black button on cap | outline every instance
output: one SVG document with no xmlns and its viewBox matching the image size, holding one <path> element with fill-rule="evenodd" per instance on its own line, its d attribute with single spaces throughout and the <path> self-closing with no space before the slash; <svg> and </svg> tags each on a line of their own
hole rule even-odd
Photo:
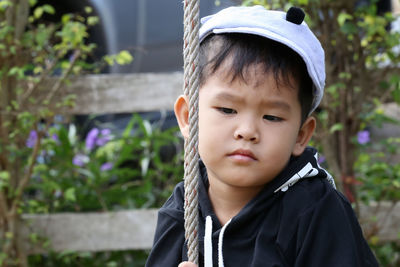
<svg viewBox="0 0 400 267">
<path fill-rule="evenodd" d="M 303 22 L 305 15 L 305 14 L 301 8 L 295 7 L 291 7 L 288 11 L 286 15 L 286 20 L 288 21 L 296 24 L 299 25 Z"/>
</svg>

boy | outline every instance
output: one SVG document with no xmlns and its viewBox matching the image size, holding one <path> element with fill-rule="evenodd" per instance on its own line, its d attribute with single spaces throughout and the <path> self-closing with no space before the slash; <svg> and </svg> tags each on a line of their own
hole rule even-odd
<svg viewBox="0 0 400 267">
<path fill-rule="evenodd" d="M 294 7 L 286 13 L 266 10 L 262 6 L 250 7 L 231 7 L 202 20 L 200 58 L 199 127 L 199 146 L 201 178 L 199 182 L 199 266 L 346 266 L 378 266 L 376 261 L 363 236 L 350 204 L 335 189 L 330 175 L 318 165 L 316 150 L 307 146 L 316 126 L 316 120 L 309 115 L 318 105 L 322 97 L 325 80 L 324 53 L 319 42 L 303 21 L 305 13 Z M 180 263 L 187 260 L 187 249 L 184 238 L 183 203 L 183 184 L 179 183 L 173 194 L 159 212 L 158 223 L 152 251 L 146 264 L 151 267 L 194 266 L 189 263 Z M 188 138 L 188 99 L 181 95 L 175 103 L 175 112 L 183 137 Z"/>
</svg>

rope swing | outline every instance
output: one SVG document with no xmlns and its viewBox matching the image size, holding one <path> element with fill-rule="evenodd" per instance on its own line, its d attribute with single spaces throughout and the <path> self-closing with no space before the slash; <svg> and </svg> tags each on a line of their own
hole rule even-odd
<svg viewBox="0 0 400 267">
<path fill-rule="evenodd" d="M 189 137 L 185 142 L 184 148 L 185 152 L 184 165 L 184 180 L 185 202 L 184 208 L 185 230 L 185 238 L 187 242 L 188 252 L 188 260 L 196 264 L 198 263 L 198 198 L 197 193 L 199 173 L 199 167 L 198 163 L 199 159 L 198 149 L 198 110 L 199 88 L 199 71 L 198 67 L 199 57 L 199 0 L 184 0 L 184 45 L 183 49 L 184 61 L 184 94 L 189 98 Z"/>
</svg>

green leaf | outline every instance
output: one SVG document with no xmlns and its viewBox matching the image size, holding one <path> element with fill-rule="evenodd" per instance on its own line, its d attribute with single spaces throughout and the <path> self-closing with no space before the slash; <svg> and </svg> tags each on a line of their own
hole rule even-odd
<svg viewBox="0 0 400 267">
<path fill-rule="evenodd" d="M 0 11 L 3 11 L 9 7 L 13 5 L 12 1 L 7 0 L 4 0 L 0 1 Z"/>
<path fill-rule="evenodd" d="M 393 75 L 390 80 L 391 83 L 394 84 L 394 90 L 392 91 L 392 95 L 393 99 L 396 103 L 400 104 L 400 76 L 394 75 Z"/>
<path fill-rule="evenodd" d="M 339 74 L 339 78 L 342 79 L 347 79 L 345 80 L 351 79 L 351 73 L 349 72 L 342 72 L 340 73 Z"/>
<path fill-rule="evenodd" d="M 55 14 L 55 8 L 54 10 L 53 6 L 47 4 L 42 6 L 43 10 L 43 11 L 49 14 Z"/>
<path fill-rule="evenodd" d="M 96 16 L 89 16 L 87 19 L 87 23 L 90 27 L 91 26 L 98 24 L 99 20 L 100 19 Z"/>
<path fill-rule="evenodd" d="M 112 57 L 108 55 L 107 55 L 103 57 L 103 59 L 106 63 L 107 64 L 111 66 L 114 64 L 114 61 Z"/>
<path fill-rule="evenodd" d="M 146 157 L 142 158 L 142 159 L 140 163 L 141 165 L 141 172 L 142 176 L 146 176 L 146 174 L 147 174 L 150 162 L 150 158 L 149 157 Z"/>
<path fill-rule="evenodd" d="M 14 235 L 13 234 L 13 233 L 8 231 L 8 232 L 5 233 L 5 237 L 8 239 L 12 239 Z"/>
<path fill-rule="evenodd" d="M 142 129 L 146 135 L 147 136 L 151 136 L 153 132 L 153 130 L 150 122 L 146 120 L 143 120 L 142 123 L 142 127 L 143 125 Z"/>
<path fill-rule="evenodd" d="M 134 115 L 127 125 L 122 134 L 122 137 L 126 139 L 130 137 L 133 127 L 137 121 L 137 117 L 139 116 L 135 115 Z"/>
<path fill-rule="evenodd" d="M 9 172 L 5 171 L 0 171 L 0 189 L 7 187 L 8 187 L 9 183 L 9 181 L 10 177 Z"/>
<path fill-rule="evenodd" d="M 343 125 L 341 123 L 337 123 L 332 126 L 331 127 L 329 131 L 331 133 L 333 133 L 337 131 L 341 131 L 343 129 Z"/>
<path fill-rule="evenodd" d="M 116 61 L 118 64 L 123 65 L 131 63 L 133 59 L 132 55 L 126 50 L 122 50 L 116 57 Z"/>
<path fill-rule="evenodd" d="M 14 109 L 14 110 L 18 110 L 20 108 L 19 104 L 16 100 L 12 100 L 11 103 L 11 104 Z"/>
<path fill-rule="evenodd" d="M 69 201 L 75 202 L 76 201 L 75 188 L 68 188 L 64 193 L 64 198 Z"/>
<path fill-rule="evenodd" d="M 106 263 L 108 264 L 105 266 L 110 267 L 117 267 L 118 265 L 119 264 L 115 261 L 111 261 Z"/>
<path fill-rule="evenodd" d="M 85 13 L 89 14 L 93 12 L 93 8 L 89 6 L 85 6 L 84 11 L 85 9 Z"/>
<path fill-rule="evenodd" d="M 397 103 L 400 104 L 400 88 L 396 88 L 392 93 L 393 100 Z"/>
<path fill-rule="evenodd" d="M 39 47 L 43 47 L 48 41 L 50 38 L 50 32 L 46 29 L 44 25 L 40 25 L 38 28 L 38 31 L 36 32 L 35 37 L 34 36 L 36 42 Z"/>
<path fill-rule="evenodd" d="M 16 76 L 18 78 L 22 78 L 24 75 L 24 69 L 19 67 L 13 67 L 9 70 L 8 75 L 11 76 Z"/>
<path fill-rule="evenodd" d="M 33 73 L 37 75 L 38 74 L 42 73 L 43 71 L 43 67 L 41 66 L 35 66 L 34 70 L 33 68 Z"/>
<path fill-rule="evenodd" d="M 34 13 L 33 13 L 35 18 L 38 19 L 43 15 L 44 11 L 45 10 L 41 7 L 37 7 L 34 11 Z"/>
<path fill-rule="evenodd" d="M 31 233 L 30 235 L 29 233 L 29 238 L 32 243 L 37 243 L 39 239 L 39 237 L 37 233 Z"/>
<path fill-rule="evenodd" d="M 351 15 L 343 12 L 341 13 L 340 13 L 337 19 L 339 25 L 342 26 L 345 24 L 346 20 L 350 20 L 354 17 Z"/>
<path fill-rule="evenodd" d="M 69 22 L 70 20 L 71 22 L 71 14 L 66 14 L 62 16 L 61 20 L 62 24 L 65 24 Z"/>
<path fill-rule="evenodd" d="M 63 61 L 61 64 L 61 68 L 64 69 L 64 70 L 69 68 L 71 64 L 69 61 Z"/>
<path fill-rule="evenodd" d="M 10 177 L 10 176 L 9 172 L 5 171 L 0 171 L 0 180 L 8 181 Z"/>
<path fill-rule="evenodd" d="M 9 47 L 10 52 L 12 55 L 16 55 L 16 47 L 13 45 Z"/>
</svg>

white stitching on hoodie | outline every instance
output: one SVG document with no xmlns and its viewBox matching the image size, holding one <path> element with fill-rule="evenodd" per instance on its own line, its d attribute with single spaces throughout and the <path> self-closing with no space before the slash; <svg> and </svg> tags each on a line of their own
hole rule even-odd
<svg viewBox="0 0 400 267">
<path fill-rule="evenodd" d="M 292 186 L 299 181 L 299 180 L 304 178 L 316 176 L 318 173 L 318 169 L 314 168 L 310 162 L 308 162 L 300 171 L 295 174 L 283 184 L 274 191 L 274 193 L 278 192 L 279 191 L 285 192 L 289 189 L 288 188 Z M 326 178 L 332 186 L 336 189 L 336 186 L 333 177 L 324 169 L 319 165 L 318 160 L 318 153 L 315 153 L 314 157 L 317 163 L 318 168 L 325 172 L 327 176 Z"/>
<path fill-rule="evenodd" d="M 316 176 L 318 174 L 318 170 L 314 168 L 313 168 L 311 163 L 307 163 L 299 172 L 294 175 L 282 185 L 273 192 L 275 193 L 280 190 L 284 192 L 288 190 L 288 188 L 295 184 L 296 183 L 301 179 L 303 178 Z"/>
<path fill-rule="evenodd" d="M 315 157 L 317 164 L 318 168 L 319 168 L 325 172 L 327 176 L 327 178 L 329 182 L 334 188 L 335 189 L 337 189 L 336 186 L 335 182 L 331 174 L 323 168 L 320 165 L 318 161 L 319 154 L 317 153 L 315 153 L 314 157 Z"/>
</svg>

